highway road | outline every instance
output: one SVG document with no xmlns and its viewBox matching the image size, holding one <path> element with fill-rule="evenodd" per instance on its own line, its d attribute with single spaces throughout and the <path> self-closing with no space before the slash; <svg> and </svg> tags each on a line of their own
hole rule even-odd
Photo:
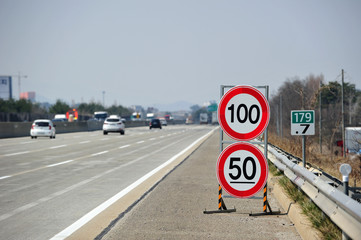
<svg viewBox="0 0 361 240">
<path fill-rule="evenodd" d="M 140 180 L 146 180 L 145 176 L 155 169 L 171 159 L 198 140 L 215 129 L 211 126 L 197 126 L 175 125 L 151 130 L 147 127 L 127 128 L 124 135 L 113 133 L 104 136 L 101 131 L 57 134 L 56 139 L 43 138 L 33 139 L 28 137 L 5 139 L 0 139 L 0 229 L 1 239 L 61 239 L 71 234 L 84 225 L 100 212 L 107 208 L 110 199 L 120 198 L 128 193 L 128 189 Z"/>
</svg>

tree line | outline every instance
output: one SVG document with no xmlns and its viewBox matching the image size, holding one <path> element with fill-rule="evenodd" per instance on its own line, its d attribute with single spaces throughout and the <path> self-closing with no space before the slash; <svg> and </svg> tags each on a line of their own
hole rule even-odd
<svg viewBox="0 0 361 240">
<path fill-rule="evenodd" d="M 128 108 L 124 107 L 120 105 L 113 105 L 109 107 L 105 107 L 98 103 L 82 103 L 78 105 L 72 106 L 61 100 L 57 100 L 55 104 L 49 106 L 42 104 L 38 103 L 34 103 L 28 100 L 23 99 L 17 100 L 12 99 L 8 100 L 0 99 L 0 121 L 31 121 L 38 118 L 52 118 L 56 114 L 66 114 L 67 111 L 71 109 L 76 108 L 78 111 L 80 118 L 79 120 L 86 120 L 92 117 L 95 111 L 106 111 L 110 114 L 119 115 L 123 117 L 132 115 L 132 110 Z"/>
<path fill-rule="evenodd" d="M 291 126 L 291 110 L 315 110 L 315 123 L 316 135 L 312 137 L 316 142 L 322 135 L 323 142 L 329 149 L 332 153 L 336 140 L 342 140 L 342 133 L 341 129 L 342 123 L 342 104 L 344 108 L 344 121 L 345 127 L 352 127 L 361 126 L 361 91 L 356 89 L 356 85 L 346 82 L 343 85 L 344 99 L 342 103 L 342 83 L 337 81 L 333 81 L 325 83 L 323 75 L 316 76 L 311 75 L 303 79 L 297 78 L 289 79 L 278 89 L 277 93 L 272 96 L 270 101 L 271 115 L 269 130 L 279 136 L 287 138 L 291 138 L 290 130 Z M 319 122 L 321 116 L 321 124 Z"/>
</svg>

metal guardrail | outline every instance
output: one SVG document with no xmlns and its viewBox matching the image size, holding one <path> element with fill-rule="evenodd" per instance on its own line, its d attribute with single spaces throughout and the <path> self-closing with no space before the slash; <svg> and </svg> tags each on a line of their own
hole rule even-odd
<svg viewBox="0 0 361 240">
<path fill-rule="evenodd" d="M 312 172 L 298 165 L 298 161 L 289 155 L 285 155 L 284 153 L 272 146 L 269 146 L 270 155 L 268 155 L 269 160 L 306 194 L 340 229 L 353 239 L 360 239 L 361 233 L 361 204 L 345 194 L 336 187 L 341 183 L 337 180 L 329 180 L 331 176 L 324 178 L 323 173 L 316 169 Z"/>
</svg>

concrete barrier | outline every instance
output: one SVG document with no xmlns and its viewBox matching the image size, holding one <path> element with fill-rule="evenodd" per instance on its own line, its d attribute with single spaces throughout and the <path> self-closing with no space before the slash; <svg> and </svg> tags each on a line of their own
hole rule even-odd
<svg viewBox="0 0 361 240">
<path fill-rule="evenodd" d="M 83 121 L 79 122 L 54 122 L 57 134 L 62 133 L 78 132 L 87 131 L 92 131 L 101 130 L 103 125 L 103 121 Z M 6 138 L 19 137 L 30 136 L 30 131 L 32 122 L 0 122 L 0 138 Z M 126 128 L 129 127 L 135 127 L 148 126 L 150 122 L 146 121 L 127 121 L 125 124 Z M 169 125 L 178 124 L 183 124 L 185 121 L 172 121 L 168 123 Z"/>
<path fill-rule="evenodd" d="M 98 121 L 83 121 L 81 122 L 54 122 L 57 134 L 64 133 L 77 132 L 92 131 L 101 130 L 104 122 Z M 0 138 L 6 138 L 19 137 L 30 136 L 30 131 L 32 122 L 0 122 Z M 127 122 L 125 127 L 134 127 L 145 126 L 146 124 L 143 120 L 138 122 Z"/>
<path fill-rule="evenodd" d="M 30 122 L 24 122 L 26 123 L 20 122 L 1 122 L 0 125 L 0 138 L 20 137 L 26 136 L 30 136 L 30 131 L 32 123 Z"/>
</svg>

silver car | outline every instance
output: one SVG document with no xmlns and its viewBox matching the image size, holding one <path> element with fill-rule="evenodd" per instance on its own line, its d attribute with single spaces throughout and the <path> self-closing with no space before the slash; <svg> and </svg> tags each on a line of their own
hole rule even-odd
<svg viewBox="0 0 361 240">
<path fill-rule="evenodd" d="M 57 126 L 53 124 L 51 120 L 45 119 L 38 119 L 33 122 L 30 132 L 31 138 L 44 137 L 50 137 L 51 139 L 56 137 L 56 131 L 55 126 Z"/>
<path fill-rule="evenodd" d="M 118 132 L 122 135 L 126 134 L 125 133 L 125 127 L 124 120 L 119 117 L 120 116 L 114 115 L 112 115 L 104 121 L 103 126 L 103 134 L 107 136 L 108 132 Z"/>
</svg>

